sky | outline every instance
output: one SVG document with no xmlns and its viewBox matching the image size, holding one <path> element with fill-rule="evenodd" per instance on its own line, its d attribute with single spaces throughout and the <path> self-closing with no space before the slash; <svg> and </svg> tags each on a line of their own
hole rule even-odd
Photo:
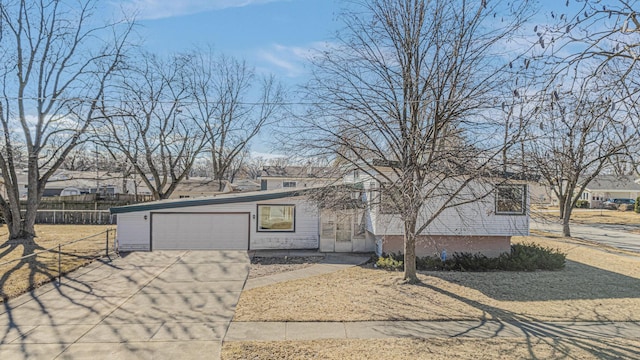
<svg viewBox="0 0 640 360">
<path fill-rule="evenodd" d="M 339 27 L 335 17 L 341 6 L 340 1 L 332 0 L 124 0 L 120 2 L 112 2 L 113 6 L 124 7 L 129 14 L 136 10 L 140 26 L 138 31 L 146 48 L 157 53 L 167 53 L 190 49 L 196 46 L 204 47 L 209 46 L 222 53 L 247 60 L 258 72 L 274 74 L 286 81 L 300 77 L 306 73 L 303 60 L 310 49 L 331 39 L 332 33 Z"/>
<path fill-rule="evenodd" d="M 286 85 L 292 87 L 303 82 L 309 71 L 305 61 L 311 50 L 331 41 L 335 33 L 339 29 L 338 14 L 346 2 L 337 0 L 110 0 L 109 4 L 114 12 L 123 10 L 128 14 L 135 14 L 139 24 L 137 31 L 145 48 L 155 53 L 166 54 L 191 49 L 196 46 L 203 47 L 212 46 L 216 51 L 245 60 L 260 74 L 273 74 Z M 265 155 L 271 151 L 268 140 L 263 137 L 253 144 L 252 149 L 258 155 Z M 563 0 L 540 0 L 540 6 L 545 13 L 565 5 Z"/>
</svg>

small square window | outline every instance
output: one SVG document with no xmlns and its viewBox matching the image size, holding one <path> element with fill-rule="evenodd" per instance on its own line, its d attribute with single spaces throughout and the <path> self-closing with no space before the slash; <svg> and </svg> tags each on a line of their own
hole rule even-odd
<svg viewBox="0 0 640 360">
<path fill-rule="evenodd" d="M 522 184 L 518 184 L 516 185 L 498 185 L 496 192 L 496 214 L 501 215 L 525 215 L 526 199 L 526 185 Z"/>
</svg>

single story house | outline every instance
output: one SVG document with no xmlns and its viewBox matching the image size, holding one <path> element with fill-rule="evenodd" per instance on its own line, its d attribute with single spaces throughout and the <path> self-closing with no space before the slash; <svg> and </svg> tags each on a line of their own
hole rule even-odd
<svg viewBox="0 0 640 360">
<path fill-rule="evenodd" d="M 117 240 L 120 251 L 145 251 L 177 249 L 226 249 L 249 250 L 272 249 L 314 249 L 323 252 L 375 252 L 379 254 L 401 251 L 403 243 L 403 227 L 398 215 L 385 209 L 376 199 L 376 183 L 367 181 L 352 187 L 353 199 L 357 200 L 359 206 L 326 207 L 320 208 L 311 195 L 321 187 L 302 189 L 281 189 L 244 193 L 221 194 L 214 197 L 192 199 L 166 200 L 112 208 L 111 213 L 117 215 Z M 493 194 L 477 202 L 446 210 L 419 236 L 416 250 L 419 256 L 433 255 L 445 250 L 449 253 L 460 252 L 482 253 L 488 256 L 496 256 L 510 250 L 510 237 L 529 235 L 529 198 L 526 184 L 500 185 Z M 425 206 L 424 212 L 430 211 L 430 206 Z"/>
<path fill-rule="evenodd" d="M 638 179 L 632 175 L 601 175 L 594 178 L 587 186 L 579 198 L 582 200 L 587 200 L 589 203 L 591 208 L 599 208 L 607 199 L 636 199 L 640 194 L 640 179 Z"/>
</svg>

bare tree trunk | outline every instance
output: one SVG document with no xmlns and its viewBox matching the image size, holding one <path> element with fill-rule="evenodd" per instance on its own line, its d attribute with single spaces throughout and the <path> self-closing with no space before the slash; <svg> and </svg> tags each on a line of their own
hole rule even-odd
<svg viewBox="0 0 640 360">
<path fill-rule="evenodd" d="M 414 284 L 419 282 L 416 272 L 416 236 L 415 232 L 416 228 L 416 218 L 406 220 L 404 224 L 404 270 L 403 279 L 409 283 Z"/>
<path fill-rule="evenodd" d="M 563 219 L 563 236 L 566 237 L 571 237 L 570 227 L 569 222 L 567 219 Z"/>
</svg>

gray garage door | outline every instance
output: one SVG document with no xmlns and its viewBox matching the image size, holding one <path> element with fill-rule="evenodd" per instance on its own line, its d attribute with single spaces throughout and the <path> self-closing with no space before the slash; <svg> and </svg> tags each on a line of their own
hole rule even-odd
<svg viewBox="0 0 640 360">
<path fill-rule="evenodd" d="M 152 213 L 152 250 L 247 250 L 249 241 L 249 213 Z"/>
</svg>

